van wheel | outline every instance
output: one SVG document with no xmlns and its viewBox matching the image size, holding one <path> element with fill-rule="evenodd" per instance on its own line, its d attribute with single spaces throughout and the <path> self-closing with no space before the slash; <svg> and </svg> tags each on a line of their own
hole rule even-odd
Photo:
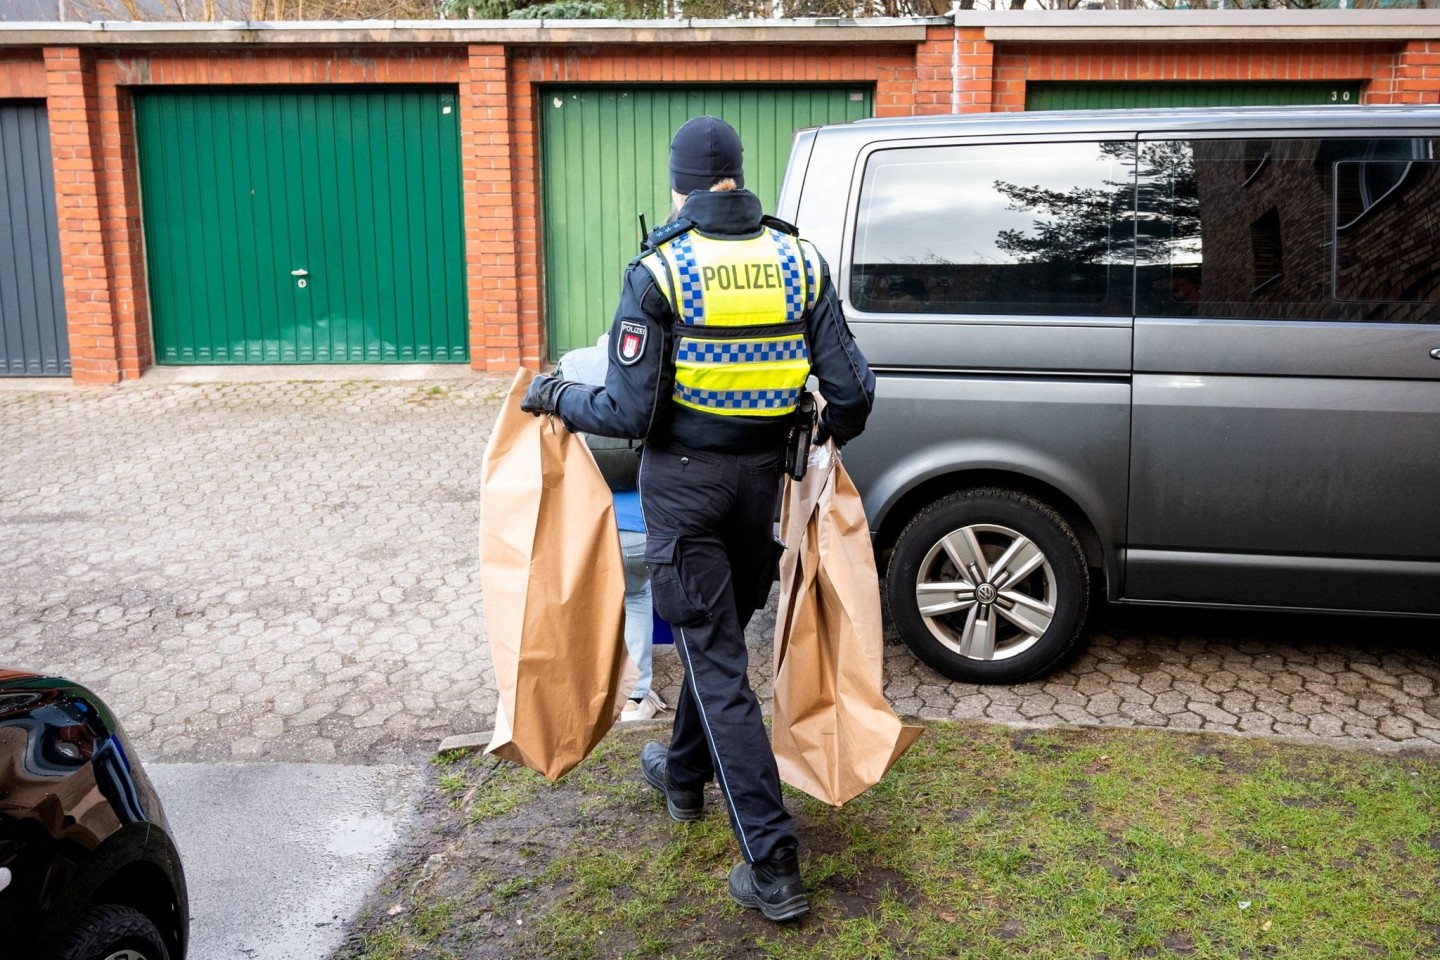
<svg viewBox="0 0 1440 960">
<path fill-rule="evenodd" d="M 68 925 L 64 938 L 53 953 L 56 960 L 170 960 L 161 934 L 147 916 L 131 907 L 113 904 L 100 904 L 86 908 Z"/>
<path fill-rule="evenodd" d="M 887 574 L 887 592 L 891 615 L 903 640 L 922 661 L 953 680 L 981 683 L 1016 683 L 1049 670 L 1071 650 L 1085 620 L 1089 597 L 1089 572 L 1078 540 L 1068 523 L 1049 506 L 1026 495 L 1005 489 L 985 488 L 952 493 L 925 508 L 907 525 L 896 543 Z"/>
</svg>

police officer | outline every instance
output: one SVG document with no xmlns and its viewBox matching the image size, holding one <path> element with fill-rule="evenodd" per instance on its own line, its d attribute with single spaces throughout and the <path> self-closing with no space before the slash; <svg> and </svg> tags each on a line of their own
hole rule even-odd
<svg viewBox="0 0 1440 960">
<path fill-rule="evenodd" d="M 874 379 L 846 324 L 823 258 L 786 223 L 763 215 L 758 197 L 743 189 L 742 145 L 734 129 L 720 119 L 701 115 L 682 125 L 671 143 L 669 169 L 677 210 L 669 223 L 649 235 L 646 251 L 629 265 L 609 340 L 610 363 L 603 388 L 537 376 L 521 405 L 529 413 L 556 413 L 570 430 L 645 440 L 639 482 L 655 608 L 674 628 L 685 675 L 668 750 L 653 742 L 642 748 L 641 767 L 646 781 L 664 795 L 671 818 L 684 821 L 702 817 L 704 784 L 717 781 L 744 859 L 730 873 L 729 890 L 735 901 L 780 922 L 808 912 L 792 822 L 782 803 L 779 776 L 755 694 L 748 683 L 744 629 L 754 611 L 767 600 L 782 549 L 772 535 L 784 444 L 809 374 L 816 375 L 825 404 L 815 439 L 843 443 L 861 433 L 873 401 Z"/>
</svg>

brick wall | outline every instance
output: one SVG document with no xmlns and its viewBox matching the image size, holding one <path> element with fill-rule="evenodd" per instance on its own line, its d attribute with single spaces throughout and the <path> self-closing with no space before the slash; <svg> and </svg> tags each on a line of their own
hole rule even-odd
<svg viewBox="0 0 1440 960">
<path fill-rule="evenodd" d="M 461 149 L 472 367 L 506 372 L 519 363 L 538 364 L 545 355 L 536 85 L 543 83 L 763 83 L 814 82 L 874 84 L 877 116 L 1022 110 L 1028 83 L 1043 81 L 1347 81 L 1364 83 L 1364 98 L 1371 103 L 1440 102 L 1440 41 L 1330 42 L 993 42 L 983 27 L 931 25 L 912 42 L 642 42 L 528 45 L 498 43 L 377 45 L 194 45 L 145 50 L 127 46 L 16 48 L 0 50 L 0 98 L 49 99 L 72 362 L 76 382 L 108 383 L 137 376 L 153 362 L 131 92 L 149 85 L 444 83 L 458 86 L 461 108 Z"/>
<path fill-rule="evenodd" d="M 46 69 L 42 51 L 19 51 L 15 52 L 0 52 L 0 99 L 11 98 L 38 99 L 46 96 Z"/>
<path fill-rule="evenodd" d="M 1371 85 L 1371 95 L 1366 99 L 1376 103 L 1440 103 L 1440 41 L 1413 41 L 1405 44 L 1391 60 L 1389 70 L 1382 73 L 1377 69 L 1376 79 Z"/>
</svg>

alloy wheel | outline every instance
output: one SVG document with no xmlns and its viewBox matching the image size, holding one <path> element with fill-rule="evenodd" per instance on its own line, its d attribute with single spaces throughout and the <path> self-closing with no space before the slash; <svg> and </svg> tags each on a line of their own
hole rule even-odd
<svg viewBox="0 0 1440 960">
<path fill-rule="evenodd" d="M 915 591 L 920 615 L 931 633 L 944 646 L 963 657 L 981 660 L 1002 660 L 1017 656 L 1037 644 L 1054 619 L 1057 588 L 1055 573 L 1042 550 L 1018 531 L 999 524 L 981 523 L 958 528 L 936 542 L 921 561 Z"/>
</svg>

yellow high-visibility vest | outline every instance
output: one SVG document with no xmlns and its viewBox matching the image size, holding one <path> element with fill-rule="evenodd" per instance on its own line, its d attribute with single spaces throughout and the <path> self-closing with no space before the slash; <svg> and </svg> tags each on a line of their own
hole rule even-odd
<svg viewBox="0 0 1440 960">
<path fill-rule="evenodd" d="M 711 414 L 777 417 L 793 413 L 811 368 L 805 335 L 806 320 L 817 299 L 821 275 L 819 254 L 807 242 L 766 226 L 758 237 L 742 240 L 724 240 L 707 237 L 692 228 L 659 245 L 654 254 L 643 259 L 676 314 L 674 403 Z"/>
</svg>

